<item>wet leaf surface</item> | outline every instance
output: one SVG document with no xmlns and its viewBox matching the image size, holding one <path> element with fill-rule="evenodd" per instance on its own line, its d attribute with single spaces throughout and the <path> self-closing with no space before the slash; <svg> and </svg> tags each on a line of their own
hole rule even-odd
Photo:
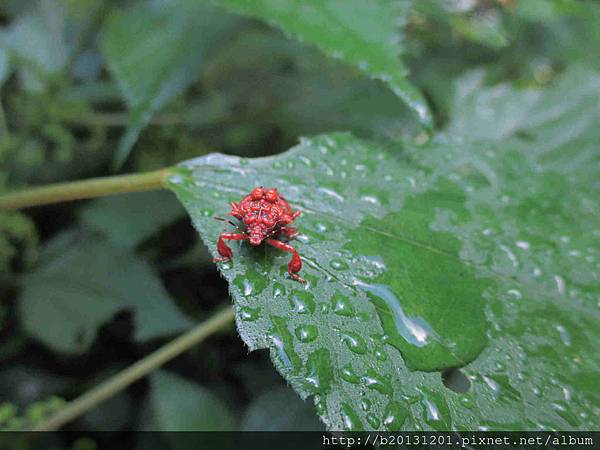
<svg viewBox="0 0 600 450">
<path fill-rule="evenodd" d="M 456 124 L 424 145 L 406 143 L 393 150 L 343 134 L 328 134 L 305 140 L 282 156 L 250 160 L 216 154 L 183 163 L 170 178 L 169 185 L 178 195 L 211 252 L 216 256 L 216 240 L 224 225 L 211 217 L 226 215 L 229 201 L 237 201 L 256 185 L 275 186 L 303 215 L 296 221 L 301 233 L 294 242 L 305 262 L 301 275 L 310 282 L 305 286 L 290 279 L 286 272 L 289 255 L 269 247 L 233 243 L 234 260 L 219 265 L 235 303 L 238 331 L 251 349 L 268 348 L 276 368 L 302 397 L 313 396 L 318 414 L 330 429 L 597 429 L 600 394 L 593 378 L 600 368 L 597 355 L 599 307 L 598 182 L 600 106 L 592 99 L 600 86 L 600 76 L 573 71 L 545 91 L 523 92 L 524 98 L 537 97 L 525 120 L 490 139 L 466 131 L 458 132 Z M 507 124 L 510 119 L 491 90 L 481 92 L 484 109 L 473 115 L 473 128 L 488 123 Z M 459 391 L 448 378 L 461 379 L 465 392 Z M 567 96 L 574 101 L 554 104 L 553 99 Z M 456 117 L 469 111 L 457 107 Z M 503 95 L 517 95 L 510 88 Z"/>
<path fill-rule="evenodd" d="M 285 33 L 306 43 L 316 45 L 327 54 L 357 67 L 368 76 L 384 81 L 417 115 L 422 124 L 431 126 L 432 119 L 425 100 L 421 94 L 407 79 L 407 70 L 399 56 L 402 50 L 401 41 L 401 28 L 411 5 L 410 1 L 375 0 L 368 2 L 357 0 L 327 0 L 319 2 L 305 2 L 298 0 L 264 0 L 249 2 L 242 0 L 215 0 L 215 4 L 223 5 L 233 11 L 262 19 L 282 29 Z"/>
</svg>

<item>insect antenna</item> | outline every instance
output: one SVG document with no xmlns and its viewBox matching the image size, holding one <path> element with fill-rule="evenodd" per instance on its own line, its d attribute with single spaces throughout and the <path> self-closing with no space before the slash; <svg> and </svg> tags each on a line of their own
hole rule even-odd
<svg viewBox="0 0 600 450">
<path fill-rule="evenodd" d="M 213 217 L 216 220 L 229 223 L 231 225 L 240 231 L 242 231 L 239 225 L 233 222 L 232 220 L 219 217 L 215 217 L 217 216 Z"/>
</svg>

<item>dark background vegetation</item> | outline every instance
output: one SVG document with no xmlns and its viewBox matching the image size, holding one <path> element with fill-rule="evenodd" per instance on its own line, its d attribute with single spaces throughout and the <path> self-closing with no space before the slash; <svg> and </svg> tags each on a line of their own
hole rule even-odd
<svg viewBox="0 0 600 450">
<path fill-rule="evenodd" d="M 40 419 L 66 400 L 76 397 L 107 376 L 127 366 L 171 339 L 174 333 L 142 340 L 134 339 L 134 314 L 139 305 L 112 313 L 96 327 L 81 332 L 90 334 L 80 350 L 63 351 L 47 345 L 29 331 L 38 324 L 57 330 L 64 326 L 50 317 L 29 317 L 37 313 L 22 306 L 23 289 L 49 243 L 66 232 L 79 234 L 74 246 L 91 242 L 120 249 L 150 270 L 144 276 L 159 280 L 165 291 L 159 295 L 192 322 L 201 321 L 217 306 L 230 303 L 226 288 L 185 214 L 169 193 L 151 193 L 54 205 L 0 215 L 0 425 L 11 429 Z M 153 170 L 214 151 L 253 157 L 280 153 L 296 143 L 299 136 L 334 130 L 350 130 L 358 136 L 386 139 L 420 132 L 411 112 L 379 82 L 366 79 L 353 68 L 329 58 L 261 22 L 217 10 L 228 32 L 208 35 L 202 47 L 210 49 L 193 83 L 152 117 L 120 172 L 139 172 Z M 2 0 L 0 8 L 0 191 L 111 174 L 115 150 L 129 122 L 128 107 L 101 54 L 101 44 L 106 20 L 145 2 L 80 0 Z M 453 81 L 470 68 L 485 67 L 488 84 L 509 80 L 519 86 L 542 86 L 552 81 L 573 59 L 593 58 L 577 50 L 597 27 L 593 18 L 572 13 L 568 2 L 532 0 L 417 1 L 404 31 L 404 59 L 411 72 L 410 79 L 425 93 L 438 129 L 447 124 Z M 191 425 L 177 407 L 176 394 L 153 392 L 164 388 L 165 379 L 143 380 L 68 426 L 69 430 L 129 430 L 168 427 L 180 421 L 198 429 L 252 429 L 321 428 L 310 405 L 301 402 L 276 373 L 264 352 L 249 353 L 232 327 L 168 364 L 161 376 L 192 390 L 198 410 L 212 411 L 205 423 L 198 414 Z M 76 444 L 83 447 L 103 443 L 117 445 L 110 433 L 82 432 L 93 440 Z M 44 288 L 27 295 L 51 295 Z M 124 448 L 139 444 L 133 435 Z"/>
</svg>

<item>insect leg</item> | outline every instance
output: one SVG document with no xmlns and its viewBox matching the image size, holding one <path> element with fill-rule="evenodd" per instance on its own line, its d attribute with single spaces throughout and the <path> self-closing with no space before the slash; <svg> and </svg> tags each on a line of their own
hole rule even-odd
<svg viewBox="0 0 600 450">
<path fill-rule="evenodd" d="M 231 212 L 228 214 L 231 215 L 238 219 L 241 219 L 243 215 L 239 208 L 239 204 L 234 202 L 232 202 L 230 203 L 231 207 Z"/>
<path fill-rule="evenodd" d="M 288 272 L 293 279 L 306 284 L 306 280 L 305 280 L 296 274 L 301 270 L 302 266 L 301 258 L 295 248 L 291 245 L 280 241 L 275 239 L 269 239 L 265 242 L 274 247 L 287 252 L 292 253 L 292 258 L 288 266 Z"/>
<path fill-rule="evenodd" d="M 291 227 L 283 226 L 285 227 L 281 227 L 280 231 L 287 237 L 290 239 L 292 239 L 298 235 L 298 232 L 296 228 L 295 227 Z"/>
<path fill-rule="evenodd" d="M 238 233 L 221 233 L 217 242 L 217 249 L 221 257 L 217 258 L 213 258 L 213 262 L 222 262 L 227 261 L 231 259 L 233 255 L 231 248 L 225 243 L 225 240 L 245 240 L 249 238 L 246 235 Z"/>
</svg>

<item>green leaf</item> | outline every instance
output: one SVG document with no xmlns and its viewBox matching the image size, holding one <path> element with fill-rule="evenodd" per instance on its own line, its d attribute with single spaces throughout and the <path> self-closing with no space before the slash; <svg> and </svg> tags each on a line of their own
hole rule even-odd
<svg viewBox="0 0 600 450">
<path fill-rule="evenodd" d="M 23 290 L 20 304 L 22 321 L 26 330 L 33 336 L 56 350 L 68 353 L 80 353 L 89 348 L 99 327 L 121 310 L 130 310 L 134 311 L 135 339 L 143 340 L 185 329 L 191 324 L 175 307 L 173 302 L 149 267 L 127 250 L 81 233 L 67 232 L 54 239 L 43 249 L 38 266 L 22 280 Z"/>
<path fill-rule="evenodd" d="M 168 372 L 160 370 L 153 373 L 150 378 L 152 390 L 149 404 L 150 420 L 154 430 L 163 431 L 225 431 L 235 429 L 234 420 L 228 407 L 224 402 L 202 386 Z"/>
<path fill-rule="evenodd" d="M 277 78 L 268 88 L 285 100 L 271 109 L 272 120 L 294 137 L 302 135 L 326 132 L 333 130 L 349 130 L 361 137 L 376 138 L 384 140 L 397 139 L 404 134 L 411 133 L 418 134 L 418 125 L 406 112 L 401 100 L 394 96 L 389 95 L 389 91 L 381 84 L 349 73 L 346 67 L 341 67 L 316 60 L 314 66 L 289 76 Z"/>
<path fill-rule="evenodd" d="M 232 18 L 214 11 L 211 6 L 199 3 L 190 3 L 183 0 L 158 0 L 140 4 L 123 13 L 113 16 L 106 26 L 103 44 L 103 51 L 109 68 L 119 85 L 131 110 L 130 125 L 121 140 L 113 162 L 116 168 L 120 167 L 127 158 L 140 133 L 155 113 L 181 93 L 198 77 L 208 52 L 229 32 L 232 22 Z"/>
<path fill-rule="evenodd" d="M 0 274 L 5 274 L 10 272 L 17 266 L 21 264 L 27 267 L 34 261 L 37 255 L 38 238 L 35 226 L 31 219 L 23 214 L 18 212 L 6 213 L 8 212 L 0 212 Z"/>
<path fill-rule="evenodd" d="M 169 181 L 214 256 L 216 239 L 223 226 L 211 217 L 226 214 L 228 201 L 237 201 L 255 185 L 276 186 L 303 215 L 296 221 L 301 233 L 295 244 L 303 258 L 302 275 L 310 282 L 305 287 L 285 275 L 289 255 L 265 246 L 254 248 L 245 243 L 233 243 L 234 260 L 219 266 L 234 299 L 239 333 L 251 349 L 268 348 L 275 366 L 302 397 L 313 395 L 317 411 L 329 429 L 538 429 L 591 429 L 600 426 L 595 411 L 600 395 L 594 376 L 600 368 L 596 347 L 599 337 L 597 223 L 600 184 L 597 177 L 600 106 L 593 98 L 600 87 L 599 75 L 574 71 L 538 96 L 539 113 L 519 128 L 486 141 L 447 132 L 423 146 L 405 144 L 401 154 L 341 133 L 303 140 L 299 146 L 280 156 L 250 160 L 216 154 L 183 163 Z M 493 107 L 471 125 L 508 122 L 504 109 Z M 440 371 L 462 366 L 443 375 L 471 387 L 461 394 L 445 387 Z M 494 88 L 481 94 L 493 99 Z M 567 103 L 557 107 L 556 99 Z"/>
<path fill-rule="evenodd" d="M 276 126 L 289 135 L 289 140 L 296 140 L 298 136 L 341 130 L 351 131 L 360 137 L 390 139 L 397 138 L 408 132 L 420 133 L 420 126 L 399 98 L 390 94 L 389 89 L 382 83 L 366 78 L 352 67 L 328 57 L 316 49 L 310 48 L 271 30 L 250 28 L 241 32 L 210 61 L 210 71 L 206 74 L 207 84 L 214 79 L 223 95 L 228 97 L 231 104 L 245 105 L 254 114 L 247 120 L 253 120 L 257 127 Z M 282 76 L 278 68 L 292 65 L 295 69 Z"/>
<path fill-rule="evenodd" d="M 502 25 L 499 17 L 493 14 L 486 15 L 476 15 L 472 17 L 455 16 L 450 19 L 450 23 L 455 31 L 463 35 L 468 39 L 481 44 L 496 48 L 502 48 L 508 46 L 509 42 L 506 31 L 502 29 Z"/>
<path fill-rule="evenodd" d="M 456 94 L 452 108 L 457 112 L 447 130 L 450 134 L 471 140 L 492 141 L 497 142 L 516 135 L 525 140 L 540 126 L 545 126 L 559 118 L 565 121 L 575 121 L 587 128 L 589 119 L 580 114 L 574 114 L 574 109 L 579 108 L 583 111 L 592 110 L 597 103 L 596 99 L 588 94 L 595 88 L 597 81 L 583 70 L 575 68 L 556 81 L 554 89 L 544 91 L 543 89 L 516 90 L 506 83 L 484 89 L 484 73 L 480 71 L 471 72 L 456 83 Z M 564 139 L 571 139 L 570 134 Z"/>
<path fill-rule="evenodd" d="M 94 2 L 88 6 L 87 15 L 77 17 L 72 5 L 58 0 L 39 0 L 21 16 L 5 29 L 0 30 L 0 45 L 6 49 L 8 54 L 15 57 L 25 89 L 31 91 L 41 91 L 47 88 L 48 80 L 65 69 L 73 52 L 82 36 L 81 32 L 88 24 L 89 19 L 93 16 L 98 9 L 98 4 Z M 2 70 L 0 70 L 0 82 L 2 79 Z"/>
<path fill-rule="evenodd" d="M 414 5 L 418 14 L 426 17 L 426 20 L 432 22 L 428 26 L 437 28 L 435 35 L 448 41 L 448 37 L 444 31 L 440 31 L 440 26 L 449 26 L 453 32 L 475 43 L 495 48 L 501 48 L 509 45 L 509 37 L 504 25 L 500 8 L 495 8 L 490 5 L 484 6 L 475 2 L 469 3 L 455 3 L 442 0 L 421 0 Z"/>
<path fill-rule="evenodd" d="M 10 74 L 12 68 L 6 51 L 5 49 L 0 47 L 0 87 L 2 86 Z"/>
<path fill-rule="evenodd" d="M 518 16 L 527 19 L 537 21 L 548 21 L 573 14 L 582 13 L 591 2 L 581 2 L 573 0 L 529 0 L 531 1 L 517 3 L 514 13 Z"/>
<path fill-rule="evenodd" d="M 45 81 L 41 75 L 57 73 L 65 66 L 70 50 L 65 34 L 66 7 L 61 2 L 54 0 L 41 0 L 31 12 L 19 18 L 2 36 L 2 42 L 8 50 L 27 62 L 20 71 L 26 90 L 43 90 Z"/>
<path fill-rule="evenodd" d="M 326 0 L 318 2 L 308 2 L 300 0 L 262 0 L 250 2 L 243 0 L 215 0 L 216 4 L 222 5 L 236 12 L 260 18 L 282 29 L 285 33 L 306 43 L 316 45 L 325 53 L 357 67 L 368 76 L 384 81 L 417 115 L 423 125 L 430 127 L 432 120 L 426 103 L 422 95 L 407 79 L 407 70 L 399 56 L 402 50 L 400 29 L 404 22 L 412 1 L 376 0 L 366 2 L 359 0 Z"/>
<path fill-rule="evenodd" d="M 600 63 L 599 58 L 589 57 L 597 52 L 600 42 L 600 5 L 596 1 L 558 0 L 533 0 L 525 2 L 518 2 L 513 14 L 523 20 L 522 25 L 523 31 L 531 33 L 531 26 L 534 22 L 537 29 L 536 33 L 543 33 L 544 39 L 536 44 L 532 42 L 525 47 L 527 51 L 522 57 L 525 64 L 536 64 L 541 60 L 550 62 L 557 67 L 569 66 L 573 63 L 580 65 L 584 65 L 596 70 L 600 70 Z M 535 56 L 528 61 L 524 59 L 531 55 Z"/>
<path fill-rule="evenodd" d="M 331 135 L 306 141 L 298 148 L 276 158 L 251 161 L 216 155 L 192 162 L 171 178 L 171 185 L 186 207 L 211 250 L 222 226 L 210 216 L 223 213 L 229 201 L 237 200 L 255 184 L 278 187 L 304 214 L 299 223 L 303 234 L 298 245 L 305 262 L 303 274 L 310 282 L 306 287 L 285 277 L 288 255 L 266 248 L 235 247 L 236 260 L 221 267 L 236 301 L 239 331 L 251 349 L 268 348 L 277 367 L 303 397 L 314 393 L 318 410 L 330 428 L 381 428 L 386 420 L 393 429 L 400 426 L 408 414 L 408 405 L 395 385 L 398 371 L 406 369 L 397 350 L 402 352 L 408 366 L 414 370 L 432 370 L 466 364 L 484 348 L 486 326 L 481 298 L 486 283 L 475 276 L 473 269 L 460 263 L 458 241 L 447 233 L 429 233 L 428 226 L 434 215 L 426 206 L 437 200 L 451 203 L 462 200 L 458 194 L 436 192 L 409 200 L 397 192 L 410 192 L 410 171 L 395 162 L 393 157 L 377 148 L 346 135 Z M 365 412 L 359 407 L 363 396 L 374 408 Z M 410 268 L 404 260 L 414 262 Z"/>
<path fill-rule="evenodd" d="M 173 201 L 172 194 L 164 191 L 134 193 L 102 198 L 95 201 L 82 209 L 81 214 L 81 222 L 90 229 L 100 231 L 114 244 L 130 248 L 134 247 L 158 232 L 162 228 L 183 216 L 184 212 L 180 205 Z"/>
</svg>

